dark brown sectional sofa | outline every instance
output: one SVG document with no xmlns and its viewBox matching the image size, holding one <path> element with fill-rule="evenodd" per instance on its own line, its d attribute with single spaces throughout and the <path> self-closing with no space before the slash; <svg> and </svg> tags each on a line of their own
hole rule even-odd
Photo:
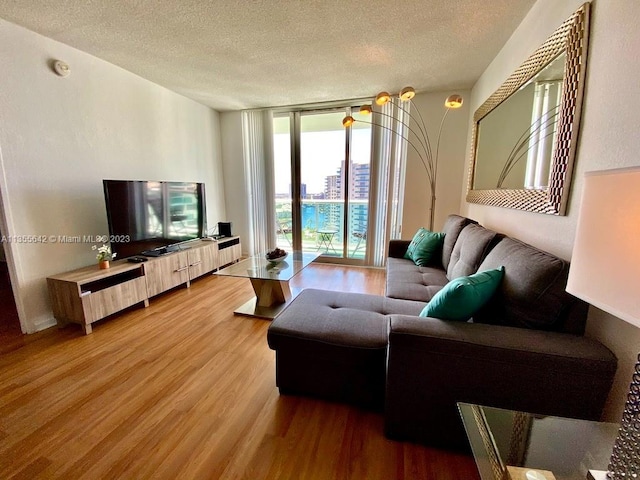
<svg viewBox="0 0 640 480">
<path fill-rule="evenodd" d="M 409 241 L 391 241 L 387 269 L 386 297 L 310 289 L 303 291 L 271 325 L 268 334 L 268 345 L 276 351 L 276 382 L 282 394 L 302 394 L 384 411 L 386 435 L 391 438 L 413 441 L 446 448 L 468 448 L 456 402 L 466 402 L 537 413 L 595 420 L 599 419 L 616 370 L 616 357 L 599 342 L 583 336 L 588 305 L 565 292 L 568 263 L 531 246 L 487 229 L 466 218 L 451 214 L 444 227 L 445 239 L 441 257 L 433 266 L 419 267 L 403 257 Z M 506 269 L 503 280 L 490 301 L 468 323 L 418 317 L 426 303 L 451 279 L 502 266 Z"/>
</svg>

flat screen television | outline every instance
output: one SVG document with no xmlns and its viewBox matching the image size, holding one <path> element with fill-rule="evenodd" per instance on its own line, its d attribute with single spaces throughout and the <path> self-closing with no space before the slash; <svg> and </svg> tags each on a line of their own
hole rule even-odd
<svg viewBox="0 0 640 480">
<path fill-rule="evenodd" d="M 206 231 L 205 188 L 204 183 L 156 181 L 119 180 L 103 180 L 104 193 L 112 251 L 116 253 L 118 259 L 141 254 L 152 256 L 157 256 L 177 249 L 181 243 L 204 237 Z"/>
</svg>

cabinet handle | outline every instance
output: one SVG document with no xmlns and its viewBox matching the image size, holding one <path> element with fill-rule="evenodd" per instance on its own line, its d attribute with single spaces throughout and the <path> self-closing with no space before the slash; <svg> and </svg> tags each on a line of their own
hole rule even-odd
<svg viewBox="0 0 640 480">
<path fill-rule="evenodd" d="M 181 272 L 186 270 L 190 267 L 189 266 L 186 266 L 179 268 L 173 272 L 176 273 Z"/>
<path fill-rule="evenodd" d="M 202 263 L 202 261 L 198 261 L 198 262 L 193 263 L 189 266 L 192 267 L 196 266 Z"/>
</svg>

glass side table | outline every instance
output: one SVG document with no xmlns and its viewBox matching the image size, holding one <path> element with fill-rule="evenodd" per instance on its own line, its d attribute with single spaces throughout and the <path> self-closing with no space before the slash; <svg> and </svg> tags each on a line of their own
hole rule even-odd
<svg viewBox="0 0 640 480">
<path fill-rule="evenodd" d="M 618 430 L 619 424 L 589 421 L 538 415 L 459 402 L 458 406 L 472 450 L 474 458 L 482 480 L 586 480 L 590 470 L 606 471 Z"/>
</svg>

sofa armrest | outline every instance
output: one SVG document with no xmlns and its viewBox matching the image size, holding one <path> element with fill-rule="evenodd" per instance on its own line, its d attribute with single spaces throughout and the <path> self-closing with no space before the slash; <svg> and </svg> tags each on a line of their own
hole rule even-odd
<svg viewBox="0 0 640 480">
<path fill-rule="evenodd" d="M 472 403 L 535 413 L 595 420 L 599 419 L 615 373 L 617 360 L 607 348 L 595 340 L 573 335 L 493 325 L 454 322 L 408 316 L 392 315 L 390 319 L 385 408 L 385 432 L 392 438 L 416 441 L 442 447 L 467 449 L 468 445 L 456 406 L 457 402 Z"/>
<path fill-rule="evenodd" d="M 394 258 L 403 258 L 411 241 L 407 240 L 390 240 L 388 247 L 388 256 Z"/>
</svg>

